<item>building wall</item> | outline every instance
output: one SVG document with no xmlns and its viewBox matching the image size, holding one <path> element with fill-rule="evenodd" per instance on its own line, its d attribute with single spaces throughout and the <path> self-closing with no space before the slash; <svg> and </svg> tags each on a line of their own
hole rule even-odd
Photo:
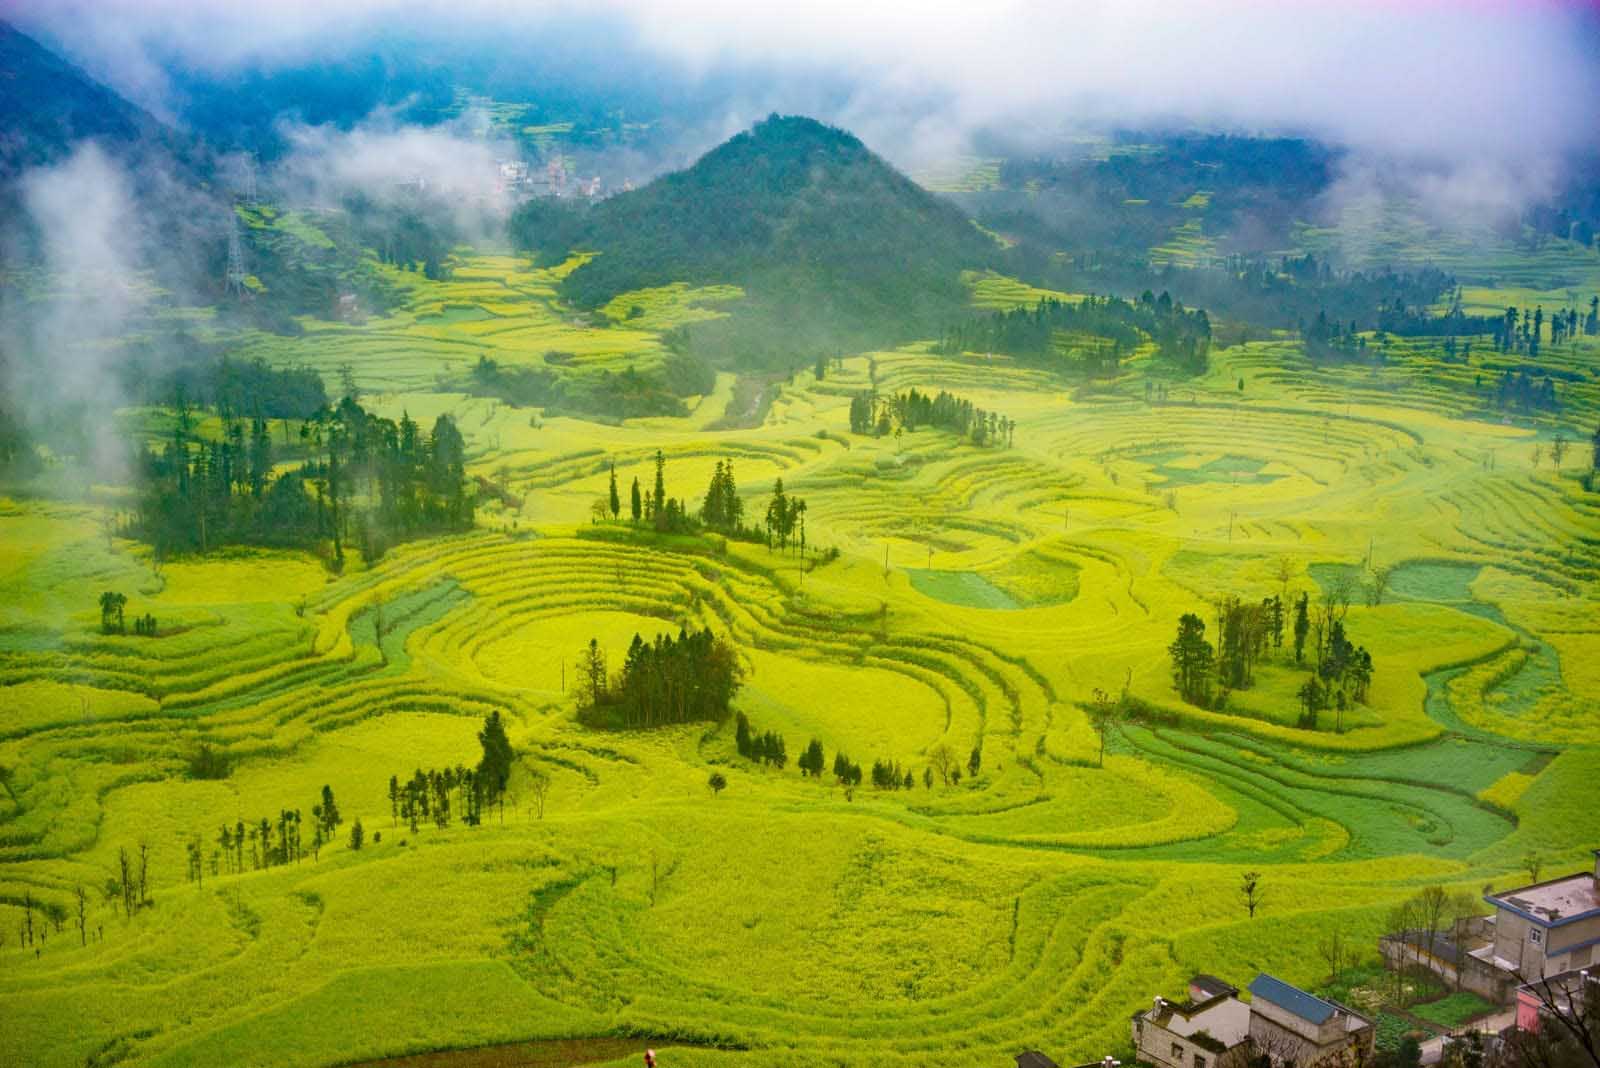
<svg viewBox="0 0 1600 1068">
<path fill-rule="evenodd" d="M 1320 1027 L 1263 998 L 1254 998 L 1251 1002 L 1251 1025 L 1253 1034 L 1257 1017 L 1264 1017 L 1282 1029 L 1290 1032 L 1315 1045 L 1323 1044 L 1337 1037 L 1338 1031 L 1330 1028 L 1337 1018 Z"/>
<path fill-rule="evenodd" d="M 1142 1015 L 1134 1019 L 1132 1030 L 1138 1059 L 1163 1068 L 1240 1068 L 1243 1064 L 1242 1045 L 1219 1054 L 1196 1044 L 1192 1040 L 1153 1023 Z"/>
<path fill-rule="evenodd" d="M 1314 1068 L 1342 1063 L 1348 1060 L 1363 1063 L 1371 1058 L 1375 1031 L 1370 1026 L 1355 1033 L 1344 1029 L 1345 1016 L 1336 1016 L 1325 1028 L 1316 1028 L 1307 1021 L 1300 1021 L 1302 1028 L 1292 1029 L 1282 1026 L 1277 1019 L 1285 1014 L 1281 1009 L 1273 1016 L 1260 1012 L 1257 1007 L 1268 1007 L 1263 998 L 1252 1001 L 1251 1036 L 1259 1049 L 1271 1053 L 1275 1060 L 1292 1060 L 1298 1068 Z M 1307 1037 L 1306 1031 L 1326 1035 L 1332 1029 L 1330 1041 L 1320 1041 Z M 1359 1057 L 1353 1053 L 1357 1048 L 1362 1052 Z"/>
<path fill-rule="evenodd" d="M 1497 915 L 1495 950 L 1497 956 L 1518 963 L 1521 975 L 1529 980 L 1587 966 L 1600 957 L 1593 945 L 1573 951 L 1568 948 L 1600 939 L 1600 916 L 1552 928 L 1546 928 L 1502 908 Z M 1582 959 L 1587 952 L 1589 960 Z"/>
<path fill-rule="evenodd" d="M 1520 1029 L 1531 1033 L 1539 1030 L 1540 1018 L 1538 1001 L 1533 995 L 1519 991 L 1517 995 L 1516 1004 L 1517 1015 L 1516 1020 L 1516 1026 Z"/>
<path fill-rule="evenodd" d="M 1600 915 L 1579 922 L 1562 926 L 1551 931 L 1546 935 L 1548 964 L 1546 974 L 1558 974 L 1566 971 L 1584 968 L 1600 959 L 1600 945 L 1592 944 L 1600 939 Z"/>
</svg>

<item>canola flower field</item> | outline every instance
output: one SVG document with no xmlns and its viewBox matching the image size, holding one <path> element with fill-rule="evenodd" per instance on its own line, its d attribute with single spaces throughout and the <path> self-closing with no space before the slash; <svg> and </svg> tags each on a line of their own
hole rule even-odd
<svg viewBox="0 0 1600 1068">
<path fill-rule="evenodd" d="M 106 535 L 102 504 L 0 499 L 0 1064 L 39 1065 L 339 1064 L 402 1053 L 544 1039 L 648 1037 L 674 1065 L 996 1064 L 1029 1047 L 1071 1064 L 1124 1048 L 1128 1013 L 1203 970 L 1242 982 L 1261 969 L 1310 985 L 1326 970 L 1312 947 L 1332 930 L 1371 953 L 1390 906 L 1433 882 L 1472 892 L 1519 883 L 1530 851 L 1553 873 L 1582 865 L 1600 841 L 1600 499 L 1580 486 L 1586 440 L 1552 465 L 1549 433 L 1489 410 L 1483 384 L 1427 344 L 1392 339 L 1381 366 L 1314 366 L 1286 335 L 1213 350 L 1210 372 L 1150 400 L 1144 385 L 1162 373 L 1140 352 L 1117 379 L 1080 387 L 986 355 L 934 356 L 926 345 L 855 355 L 779 384 L 758 426 L 726 430 L 732 375 L 680 417 L 603 425 L 439 390 L 483 354 L 516 365 L 560 349 L 584 369 L 660 359 L 662 331 L 738 301 L 738 290 L 669 288 L 617 299 L 605 325 L 576 321 L 554 302 L 553 273 L 504 257 L 476 257 L 443 284 L 408 276 L 412 299 L 389 317 L 240 339 L 241 354 L 355 377 L 382 415 L 453 413 L 469 445 L 469 471 L 506 488 L 472 533 L 411 543 L 336 577 L 309 555 L 237 550 L 154 566 L 142 546 Z M 746 678 L 735 705 L 760 729 L 917 772 L 912 790 L 853 790 L 741 759 L 731 722 L 626 733 L 585 729 L 574 718 L 577 655 L 593 636 L 617 658 L 628 639 L 684 627 L 712 629 L 736 646 Z M 1381 604 L 1353 603 L 1345 625 L 1375 661 L 1368 702 L 1302 729 L 1290 655 L 1276 652 L 1222 712 L 1180 703 L 1165 654 L 1178 618 L 1225 597 L 1310 593 L 1376 564 L 1392 570 Z M 590 520 L 610 476 L 649 485 L 660 448 L 670 493 L 697 503 L 717 462 L 732 460 L 751 512 L 779 480 L 808 501 L 807 540 L 834 560 L 719 539 L 662 539 Z M 518 757 L 509 804 L 476 827 L 410 829 L 391 815 L 389 776 L 477 760 L 477 731 L 491 710 L 505 716 Z M 369 837 L 284 866 L 186 878 L 185 845 L 241 818 L 311 806 L 326 783 Z M 864 388 L 950 390 L 1017 421 L 1014 446 L 980 448 L 934 428 L 879 438 L 849 434 L 850 395 Z M 1599 343 L 1586 338 L 1548 357 L 1566 369 L 1561 418 L 1577 434 L 1600 414 Z M 1164 713 L 1113 732 L 1102 758 L 1084 709 L 1095 690 L 1126 692 Z M 147 849 L 152 905 L 128 918 L 105 888 L 122 850 Z M 111 588 L 163 622 L 159 638 L 101 634 L 96 599 Z M 936 748 L 981 752 L 981 768 L 954 785 L 921 777 Z M 974 278 L 980 307 L 1036 300 L 1030 286 Z M 202 743 L 229 757 L 226 779 L 189 778 L 187 764 Z M 1261 871 L 1266 901 L 1251 919 L 1235 892 L 1242 871 Z M 49 935 L 36 952 L 18 943 L 27 900 Z M 76 929 L 78 887 L 87 890 L 87 938 Z"/>
</svg>

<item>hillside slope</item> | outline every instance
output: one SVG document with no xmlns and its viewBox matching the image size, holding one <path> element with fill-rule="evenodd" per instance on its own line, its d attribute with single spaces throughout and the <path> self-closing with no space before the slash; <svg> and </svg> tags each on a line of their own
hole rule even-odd
<svg viewBox="0 0 1600 1068">
<path fill-rule="evenodd" d="M 175 146 L 175 135 L 155 117 L 89 77 L 86 73 L 8 24 L 0 20 L 0 84 L 6 87 L 0 94 L 0 180 L 12 177 L 27 167 L 53 163 L 69 154 L 74 144 L 92 138 L 113 154 L 137 146 L 159 145 L 170 150 Z"/>
<path fill-rule="evenodd" d="M 750 296 L 731 321 L 697 328 L 699 342 L 742 362 L 775 363 L 808 350 L 885 342 L 934 332 L 966 298 L 958 272 L 987 264 L 998 249 L 957 207 L 914 184 L 848 133 L 802 117 L 772 116 L 706 154 L 691 167 L 584 209 L 543 200 L 524 206 L 512 224 L 517 244 L 553 257 L 581 247 L 601 254 L 567 278 L 563 295 L 588 308 L 631 290 L 679 281 L 739 284 Z"/>
</svg>

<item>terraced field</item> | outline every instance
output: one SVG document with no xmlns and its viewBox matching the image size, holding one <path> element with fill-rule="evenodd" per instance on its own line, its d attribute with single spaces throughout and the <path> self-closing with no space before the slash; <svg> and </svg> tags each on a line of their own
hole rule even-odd
<svg viewBox="0 0 1600 1068">
<path fill-rule="evenodd" d="M 532 362 L 556 348 L 595 368 L 658 358 L 661 331 L 739 297 L 729 290 L 650 290 L 604 311 L 614 325 L 576 324 L 554 301 L 550 273 L 487 256 L 443 285 L 423 283 L 392 321 L 319 327 L 301 339 L 245 338 L 241 351 L 336 374 L 347 363 L 385 414 L 453 412 L 469 443 L 471 471 L 508 489 L 471 534 L 414 543 L 336 578 L 312 558 L 264 551 L 153 566 L 142 547 L 104 534 L 99 507 L 17 499 L 0 502 L 0 962 L 0 1064 L 329 1064 L 492 1043 L 641 1036 L 677 1065 L 993 1064 L 1026 1047 L 1071 1064 L 1124 1048 L 1128 1012 L 1201 970 L 1238 979 L 1262 969 L 1308 984 L 1323 970 L 1306 948 L 1331 929 L 1370 948 L 1392 903 L 1433 881 L 1468 891 L 1519 881 L 1522 855 L 1537 850 L 1550 873 L 1582 862 L 1600 841 L 1600 498 L 1579 486 L 1577 464 L 1531 469 L 1522 457 L 1553 425 L 1485 418 L 1475 385 L 1424 350 L 1396 348 L 1381 370 L 1314 367 L 1283 337 L 1216 351 L 1211 372 L 1147 403 L 1148 356 L 1091 391 L 984 356 L 937 357 L 924 345 L 850 356 L 818 382 L 808 370 L 780 385 L 760 426 L 711 431 L 733 396 L 727 379 L 687 417 L 601 426 L 437 391 L 436 384 L 479 357 Z M 617 659 L 631 636 L 707 626 L 736 646 L 746 678 L 736 703 L 759 729 L 914 771 L 912 790 L 847 789 L 740 758 L 731 722 L 626 734 L 584 729 L 573 716 L 578 653 L 595 636 Z M 1393 569 L 1382 603 L 1352 605 L 1345 626 L 1375 661 L 1369 701 L 1301 729 L 1292 654 L 1279 650 L 1221 712 L 1179 703 L 1165 656 L 1178 617 L 1228 595 L 1311 594 L 1372 563 Z M 665 539 L 588 519 L 611 474 L 648 485 L 660 448 L 670 493 L 698 501 L 717 461 L 733 461 L 751 513 L 778 480 L 807 501 L 808 555 L 714 538 Z M 519 756 L 510 802 L 477 827 L 409 829 L 392 814 L 388 777 L 476 760 L 481 720 L 504 715 Z M 221 824 L 312 806 L 325 783 L 369 834 L 359 852 L 340 838 L 298 864 L 186 879 L 186 845 L 198 835 L 209 858 Z M 978 448 L 934 429 L 879 439 L 848 434 L 849 394 L 869 385 L 951 390 L 1018 421 L 1014 448 Z M 103 890 L 122 849 L 147 848 L 153 906 L 127 919 Z M 164 622 L 160 638 L 101 635 L 95 598 L 112 587 Z M 1093 692 L 1125 690 L 1152 711 L 1101 743 L 1084 714 Z M 1593 339 L 1562 357 L 1588 373 L 1561 414 L 1571 438 L 1595 420 Z M 982 759 L 957 785 L 922 778 L 939 747 Z M 1234 892 L 1244 869 L 1264 871 L 1266 906 L 1251 920 Z M 190 778 L 188 762 L 203 742 L 232 761 L 227 778 Z M 973 280 L 988 306 L 1034 299 L 1028 288 L 994 277 Z M 50 922 L 38 953 L 18 946 L 26 899 Z M 621 1065 L 637 1055 L 599 1041 L 586 1049 Z M 87 891 L 85 936 L 76 929 L 77 887 Z"/>
</svg>

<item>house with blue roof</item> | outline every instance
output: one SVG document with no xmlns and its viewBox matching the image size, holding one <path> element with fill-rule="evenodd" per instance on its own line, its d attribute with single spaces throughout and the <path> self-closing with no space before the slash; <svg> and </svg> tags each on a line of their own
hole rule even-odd
<svg viewBox="0 0 1600 1068">
<path fill-rule="evenodd" d="M 1594 850 L 1595 868 L 1511 890 L 1485 895 L 1484 900 L 1495 907 L 1492 942 L 1471 955 L 1523 983 L 1587 967 L 1600 960 L 1600 850 Z"/>
<path fill-rule="evenodd" d="M 1274 1064 L 1292 1063 L 1299 1068 L 1316 1068 L 1323 1065 L 1368 1063 L 1372 1055 L 1376 1028 L 1371 1020 L 1340 1003 L 1318 997 L 1264 972 L 1250 982 L 1250 1040 L 1258 1053 L 1268 1055 Z"/>
</svg>

